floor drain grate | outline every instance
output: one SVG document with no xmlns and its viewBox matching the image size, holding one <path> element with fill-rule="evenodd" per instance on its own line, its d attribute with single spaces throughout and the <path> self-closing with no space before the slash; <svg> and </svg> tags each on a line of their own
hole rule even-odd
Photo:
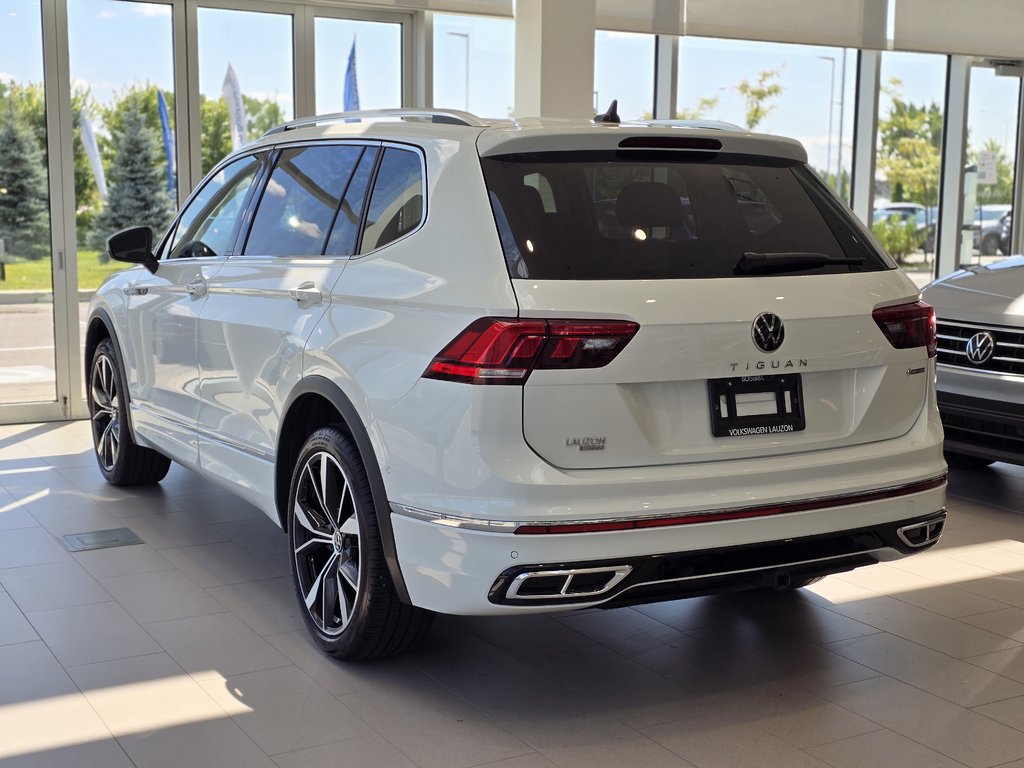
<svg viewBox="0 0 1024 768">
<path fill-rule="evenodd" d="M 107 530 L 62 535 L 60 538 L 65 547 L 71 552 L 76 552 L 139 544 L 144 542 L 127 527 Z"/>
</svg>

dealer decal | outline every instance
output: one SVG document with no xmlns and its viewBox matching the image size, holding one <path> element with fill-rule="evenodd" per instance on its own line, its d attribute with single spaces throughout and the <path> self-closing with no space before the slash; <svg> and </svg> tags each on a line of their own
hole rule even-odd
<svg viewBox="0 0 1024 768">
<path fill-rule="evenodd" d="M 566 439 L 566 447 L 578 447 L 579 451 L 604 451 L 606 444 L 606 437 L 602 436 L 588 436 L 584 437 L 571 437 Z"/>
</svg>

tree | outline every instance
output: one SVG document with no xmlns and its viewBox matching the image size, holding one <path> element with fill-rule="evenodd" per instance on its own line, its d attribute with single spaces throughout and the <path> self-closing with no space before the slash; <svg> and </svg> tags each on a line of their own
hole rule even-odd
<svg viewBox="0 0 1024 768">
<path fill-rule="evenodd" d="M 211 100 L 200 94 L 201 142 L 202 170 L 204 175 L 210 171 L 213 167 L 231 151 L 231 144 L 229 120 L 227 107 L 225 101 L 221 98 Z"/>
<path fill-rule="evenodd" d="M 51 253 L 47 180 L 42 150 L 29 125 L 9 102 L 0 113 L 0 238 L 5 238 L 7 250 L 16 255 L 34 259 L 46 257 Z"/>
<path fill-rule="evenodd" d="M 94 219 L 91 239 L 93 246 L 100 248 L 110 234 L 128 227 L 148 225 L 158 232 L 167 226 L 173 212 L 172 203 L 166 192 L 166 181 L 159 163 L 160 152 L 156 135 L 145 123 L 145 118 L 141 110 L 133 109 L 123 114 L 115 153 L 109 169 L 109 193 L 107 204 Z"/>
<path fill-rule="evenodd" d="M 775 105 L 769 105 L 768 102 L 782 93 L 784 88 L 775 81 L 780 75 L 780 70 L 763 70 L 758 76 L 754 84 L 744 78 L 734 89 L 743 97 L 746 103 L 746 127 L 750 130 L 756 129 L 763 119 L 775 109 Z"/>
<path fill-rule="evenodd" d="M 72 117 L 74 180 L 78 231 L 80 240 L 84 237 L 96 202 L 95 184 L 80 135 L 80 116 L 83 109 L 94 118 L 96 110 L 88 89 L 72 85 Z M 0 114 L 8 103 L 34 133 L 42 150 L 42 167 L 47 166 L 47 129 L 44 91 L 41 83 L 30 83 L 0 82 Z"/>
<path fill-rule="evenodd" d="M 675 118 L 681 120 L 698 120 L 703 118 L 708 111 L 713 110 L 717 108 L 720 100 L 718 96 L 712 97 L 699 97 L 696 107 L 690 108 L 683 108 L 676 111 Z"/>
<path fill-rule="evenodd" d="M 892 80 L 886 90 L 892 99 L 892 106 L 887 117 L 879 122 L 880 147 L 877 157 L 878 170 L 887 178 L 890 188 L 889 198 L 895 202 L 916 202 L 928 207 L 937 205 L 940 179 L 942 128 L 942 115 L 937 104 L 919 106 L 905 101 L 901 96 L 899 80 Z"/>
<path fill-rule="evenodd" d="M 232 150 L 228 108 L 223 98 L 210 99 L 200 94 L 200 115 L 202 139 L 201 148 L 203 173 L 207 173 Z M 243 102 L 246 113 L 247 133 L 250 140 L 258 138 L 275 126 L 285 122 L 284 114 L 279 104 L 273 99 L 259 99 L 243 95 Z"/>
<path fill-rule="evenodd" d="M 247 128 L 249 140 L 254 140 L 264 135 L 267 131 L 276 126 L 286 122 L 283 111 L 277 101 L 273 99 L 259 99 L 243 95 L 243 101 L 247 118 Z"/>
</svg>

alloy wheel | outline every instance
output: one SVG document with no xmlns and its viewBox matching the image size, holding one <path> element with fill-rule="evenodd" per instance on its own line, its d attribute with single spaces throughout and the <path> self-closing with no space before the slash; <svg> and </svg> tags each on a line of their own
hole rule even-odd
<svg viewBox="0 0 1024 768">
<path fill-rule="evenodd" d="M 113 471 L 117 461 L 121 443 L 121 422 L 119 410 L 119 397 L 117 375 L 109 358 L 101 353 L 96 359 L 93 366 L 91 379 L 92 423 L 95 449 L 102 467 L 108 472 Z"/>
<path fill-rule="evenodd" d="M 292 539 L 293 553 L 301 596 L 311 619 L 318 629 L 328 636 L 338 636 L 352 621 L 360 588 L 360 548 L 359 513 L 348 475 L 337 460 L 327 452 L 320 451 L 311 455 L 306 461 L 301 472 L 294 503 Z"/>
</svg>

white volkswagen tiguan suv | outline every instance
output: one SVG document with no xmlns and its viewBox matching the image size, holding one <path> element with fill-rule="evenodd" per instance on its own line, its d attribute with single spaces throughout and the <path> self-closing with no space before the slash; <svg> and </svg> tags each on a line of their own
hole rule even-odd
<svg viewBox="0 0 1024 768">
<path fill-rule="evenodd" d="M 92 301 L 85 350 L 98 465 L 111 484 L 159 482 L 173 459 L 257 505 L 288 532 L 296 590 L 308 628 L 325 652 L 350 660 L 399 653 L 423 637 L 434 613 L 503 614 L 615 606 L 742 588 L 793 588 L 829 574 L 918 552 L 936 542 L 943 526 L 946 470 L 934 390 L 935 318 L 910 281 L 809 169 L 803 148 L 794 141 L 710 127 L 525 120 L 487 124 L 465 113 L 396 111 L 300 120 L 278 128 L 226 159 L 201 183 L 155 248 L 149 229 L 126 230 L 110 238 L 111 256 L 138 265 L 107 279 Z"/>
</svg>

